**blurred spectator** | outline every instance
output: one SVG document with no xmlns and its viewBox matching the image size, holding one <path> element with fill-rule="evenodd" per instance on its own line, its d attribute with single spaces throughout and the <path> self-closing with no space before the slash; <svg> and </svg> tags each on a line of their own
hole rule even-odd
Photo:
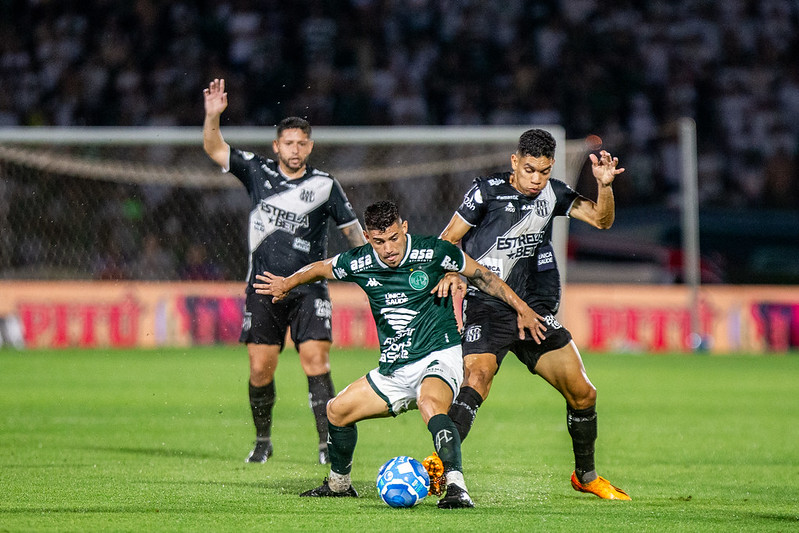
<svg viewBox="0 0 799 533">
<path fill-rule="evenodd" d="M 175 279 L 177 273 L 176 268 L 174 255 L 161 246 L 158 236 L 154 234 L 148 234 L 144 237 L 141 247 L 141 251 L 139 256 L 133 264 L 131 268 L 131 277 L 135 279 L 150 280 L 168 280 Z"/>
<path fill-rule="evenodd" d="M 625 182 L 619 183 L 618 208 L 636 205 L 677 206 L 680 201 L 674 122 L 681 117 L 693 117 L 698 127 L 700 202 L 704 206 L 796 209 L 799 199 L 799 9 L 796 0 L 726 1 L 675 0 L 671 2 L 572 0 L 483 2 L 440 0 L 306 0 L 299 2 L 228 0 L 209 2 L 137 0 L 130 2 L 0 2 L 0 125 L 198 126 L 196 106 L 205 81 L 223 76 L 238 93 L 227 111 L 229 120 L 240 125 L 271 125 L 279 117 L 295 113 L 319 125 L 502 125 L 561 124 L 571 140 L 595 133 L 631 167 Z M 112 263 L 137 254 L 138 236 L 125 223 L 137 215 L 122 200 L 133 196 L 125 189 L 95 216 L 113 226 L 118 249 L 103 260 L 103 276 L 118 276 Z M 153 147 L 145 155 L 160 160 L 172 156 L 168 147 Z M 144 217 L 157 218 L 155 202 L 144 205 Z M 190 273 L 187 263 L 184 275 L 216 277 L 221 272 Z M 186 229 L 191 225 L 173 218 L 168 226 Z M 395 185 L 401 197 L 413 184 Z"/>
<path fill-rule="evenodd" d="M 205 245 L 201 243 L 192 243 L 187 249 L 185 257 L 185 262 L 180 269 L 180 279 L 188 281 L 220 280 L 224 278 L 223 274 L 217 265 L 209 259 Z"/>
</svg>

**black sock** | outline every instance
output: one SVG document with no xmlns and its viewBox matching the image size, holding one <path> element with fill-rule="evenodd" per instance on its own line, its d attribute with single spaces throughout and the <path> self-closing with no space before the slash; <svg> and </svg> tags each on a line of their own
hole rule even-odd
<svg viewBox="0 0 799 533">
<path fill-rule="evenodd" d="M 567 422 L 568 430 L 573 442 L 573 448 L 575 460 L 575 473 L 582 482 L 584 474 L 595 470 L 595 460 L 594 456 L 595 446 L 595 442 L 597 438 L 597 414 L 594 406 L 580 410 L 573 409 L 567 405 Z"/>
<path fill-rule="evenodd" d="M 328 401 L 335 396 L 334 388 L 330 373 L 330 372 L 315 376 L 308 376 L 309 403 L 315 419 L 320 445 L 325 444 L 328 438 L 328 422 L 326 414 L 326 408 Z"/>
<path fill-rule="evenodd" d="M 462 471 L 461 443 L 459 435 L 455 425 L 449 416 L 445 414 L 439 414 L 432 417 L 429 421 L 427 426 L 432 436 L 435 449 L 443 463 L 445 472 L 452 470 Z"/>
<path fill-rule="evenodd" d="M 476 390 L 467 386 L 463 386 L 460 390 L 449 410 L 449 416 L 456 427 L 460 437 L 460 441 L 463 442 L 468 434 L 473 424 L 478 409 L 484 400 Z"/>
<path fill-rule="evenodd" d="M 257 440 L 269 440 L 271 436 L 272 416 L 272 411 L 275 401 L 275 386 L 273 381 L 266 385 L 261 387 L 256 387 L 249 383 L 249 399 L 256 431 Z"/>
<path fill-rule="evenodd" d="M 349 474 L 352 467 L 352 460 L 355 447 L 357 443 L 357 430 L 356 425 L 341 427 L 328 423 L 329 436 L 327 441 L 331 467 L 332 471 L 338 474 Z"/>
</svg>

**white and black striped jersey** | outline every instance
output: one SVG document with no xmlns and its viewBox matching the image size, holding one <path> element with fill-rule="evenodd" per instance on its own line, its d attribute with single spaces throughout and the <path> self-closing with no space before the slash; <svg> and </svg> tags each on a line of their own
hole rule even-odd
<svg viewBox="0 0 799 533">
<path fill-rule="evenodd" d="M 248 191 L 251 201 L 248 230 L 249 250 L 250 254 L 247 278 L 248 283 L 247 292 L 255 292 L 252 286 L 256 275 L 266 271 L 282 276 L 288 276 L 307 264 L 324 259 L 327 254 L 327 234 L 329 219 L 334 220 L 339 229 L 357 222 L 357 217 L 340 184 L 330 175 L 307 165 L 305 175 L 295 179 L 288 179 L 279 171 L 277 162 L 252 153 L 230 148 L 230 172 L 242 182 Z"/>
<path fill-rule="evenodd" d="M 525 196 L 510 184 L 510 171 L 476 178 L 456 213 L 471 227 L 461 241 L 465 252 L 500 277 L 522 298 L 532 307 L 544 305 L 553 313 L 557 311 L 560 298 L 560 282 L 552 244 L 552 222 L 555 216 L 567 216 L 578 194 L 562 181 L 551 178 L 545 188 L 535 197 Z M 480 298 L 500 306 L 505 304 L 470 287 L 468 298 Z"/>
</svg>

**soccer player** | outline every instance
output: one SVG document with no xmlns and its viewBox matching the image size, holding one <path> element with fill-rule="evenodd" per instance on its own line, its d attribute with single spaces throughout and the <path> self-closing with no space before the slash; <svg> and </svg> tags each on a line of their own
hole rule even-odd
<svg viewBox="0 0 799 533">
<path fill-rule="evenodd" d="M 326 405 L 335 393 L 330 373 L 329 354 L 331 343 L 331 304 L 325 280 L 304 287 L 282 302 L 276 303 L 256 293 L 253 287 L 254 275 L 265 270 L 286 275 L 309 263 L 327 257 L 327 229 L 331 218 L 353 246 L 363 245 L 362 228 L 340 184 L 331 175 L 307 165 L 313 146 L 310 125 L 305 119 L 288 117 L 278 124 L 272 148 L 276 156 L 274 160 L 232 148 L 225 142 L 220 131 L 220 117 L 228 103 L 224 79 L 214 79 L 204 91 L 205 116 L 203 130 L 203 145 L 208 156 L 226 171 L 230 171 L 244 184 L 251 199 L 248 236 L 250 253 L 247 280 L 245 316 L 240 341 L 246 343 L 249 357 L 249 397 L 256 433 L 256 443 L 246 462 L 263 463 L 273 454 L 271 438 L 272 414 L 276 396 L 274 378 L 279 355 L 283 348 L 288 326 L 303 369 L 308 379 L 309 402 L 315 418 L 318 435 L 318 461 L 323 464 L 328 463 Z"/>
<path fill-rule="evenodd" d="M 556 144 L 550 133 L 539 129 L 532 129 L 521 134 L 516 152 L 510 156 L 511 171 L 477 178 L 440 237 L 454 244 L 461 242 L 464 251 L 504 280 L 528 305 L 545 318 L 546 328 L 543 340 L 532 336 L 519 341 L 512 323 L 514 311 L 496 298 L 477 287 L 469 287 L 464 303 L 464 383 L 449 412 L 462 440 L 466 438 L 479 407 L 488 396 L 492 381 L 508 351 L 512 351 L 531 373 L 541 376 L 564 396 L 567 406 L 567 427 L 573 443 L 575 466 L 570 482 L 575 490 L 592 493 L 602 498 L 629 500 L 628 495 L 598 475 L 595 469 L 594 446 L 597 435 L 596 390 L 587 376 L 580 354 L 569 332 L 554 318 L 560 303 L 560 282 L 552 244 L 552 222 L 555 216 L 569 216 L 601 229 L 608 229 L 616 218 L 612 182 L 625 169 L 617 167 L 619 160 L 606 151 L 590 155 L 592 170 L 598 186 L 598 196 L 595 202 L 577 193 L 564 183 L 551 177 Z"/>
<path fill-rule="evenodd" d="M 321 486 L 300 494 L 313 497 L 345 496 L 358 497 L 351 484 L 350 475 L 357 438 L 356 422 L 371 418 L 396 416 L 410 409 L 418 409 L 433 438 L 435 449 L 444 466 L 447 490 L 437 507 L 444 508 L 474 507 L 463 478 L 459 434 L 447 412 L 464 376 L 461 344 L 451 296 L 456 284 L 442 280 L 447 272 L 461 272 L 475 287 L 502 300 L 517 314 L 514 321 L 518 337 L 523 337 L 525 329 L 532 331 L 544 330 L 540 318 L 499 278 L 450 243 L 434 237 L 407 233 L 407 222 L 401 219 L 395 203 L 384 201 L 369 205 L 364 216 L 366 244 L 325 260 L 313 263 L 286 278 L 267 272 L 257 276 L 256 293 L 273 295 L 276 302 L 284 298 L 297 286 L 323 279 L 336 279 L 357 283 L 367 295 L 377 327 L 380 346 L 379 366 L 344 389 L 328 404 L 330 473 Z"/>
</svg>

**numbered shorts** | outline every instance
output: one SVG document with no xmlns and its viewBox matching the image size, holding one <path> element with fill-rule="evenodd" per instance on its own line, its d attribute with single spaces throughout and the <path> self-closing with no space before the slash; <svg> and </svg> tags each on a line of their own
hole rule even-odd
<svg viewBox="0 0 799 533">
<path fill-rule="evenodd" d="M 273 304 L 272 297 L 252 293 L 247 295 L 240 342 L 256 344 L 277 345 L 284 347 L 287 331 L 290 327 L 292 341 L 297 345 L 308 340 L 332 340 L 331 318 L 332 308 L 326 285 L 319 284 L 307 286 L 293 290 L 285 299 Z"/>
<path fill-rule="evenodd" d="M 527 331 L 524 341 L 518 338 L 517 313 L 511 309 L 488 305 L 479 299 L 469 299 L 466 303 L 464 309 L 463 351 L 465 356 L 471 354 L 490 353 L 495 355 L 499 367 L 508 351 L 512 351 L 521 362 L 525 364 L 531 373 L 535 374 L 535 367 L 540 357 L 545 353 L 559 349 L 567 345 L 572 339 L 570 332 L 558 322 L 550 311 L 540 306 L 533 309 L 544 318 L 546 326 L 545 339 L 539 345 Z"/>
<path fill-rule="evenodd" d="M 435 379 L 440 379 L 452 388 L 453 400 L 457 395 L 463 380 L 463 362 L 461 346 L 457 345 L 449 348 L 433 352 L 427 356 L 414 362 L 399 368 L 389 376 L 381 375 L 376 368 L 372 370 L 366 375 L 367 381 L 375 392 L 385 401 L 392 416 L 396 416 L 408 410 L 417 408 L 417 400 L 423 380 L 431 376 Z"/>
</svg>

